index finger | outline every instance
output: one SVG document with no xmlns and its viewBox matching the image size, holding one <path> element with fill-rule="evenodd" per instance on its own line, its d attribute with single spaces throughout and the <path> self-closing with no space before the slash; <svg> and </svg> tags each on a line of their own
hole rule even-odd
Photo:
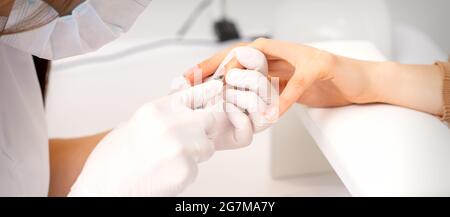
<svg viewBox="0 0 450 217">
<path fill-rule="evenodd" d="M 203 80 L 210 76 L 215 72 L 229 52 L 234 48 L 240 46 L 244 46 L 250 44 L 247 42 L 242 42 L 244 43 L 239 43 L 214 55 L 211 57 L 201 62 L 192 68 L 187 71 L 184 75 L 187 80 L 192 84 L 194 84 L 194 75 L 196 72 L 200 72 L 201 76 L 202 81 Z"/>
<path fill-rule="evenodd" d="M 259 38 L 250 44 L 248 46 L 252 47 L 262 52 L 266 57 L 273 58 L 277 58 L 282 59 L 294 66 L 296 66 L 297 60 L 300 58 L 298 57 L 302 54 L 299 52 L 299 46 L 297 46 L 297 44 L 286 42 L 270 39 L 263 38 Z"/>
</svg>

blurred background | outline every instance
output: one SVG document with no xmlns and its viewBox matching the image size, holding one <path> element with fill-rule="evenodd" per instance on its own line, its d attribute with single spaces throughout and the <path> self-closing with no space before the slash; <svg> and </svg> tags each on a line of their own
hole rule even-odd
<svg viewBox="0 0 450 217">
<path fill-rule="evenodd" d="M 143 104 L 168 93 L 172 79 L 202 60 L 240 40 L 249 40 L 262 36 L 302 43 L 323 43 L 317 46 L 354 57 L 376 60 L 393 60 L 405 63 L 417 63 L 430 64 L 437 60 L 447 60 L 450 49 L 450 0 L 366 0 L 217 0 L 153 0 L 128 33 L 94 53 L 53 62 L 46 106 L 50 137 L 69 137 L 86 135 L 110 129 L 128 118 Z M 252 145 L 243 149 L 216 153 L 212 159 L 200 165 L 199 175 L 195 183 L 184 192 L 183 196 L 350 196 L 347 188 L 332 168 L 303 125 L 293 109 L 271 129 L 256 135 Z M 218 44 L 214 29 L 215 22 L 225 19 L 234 24 L 241 38 Z M 186 23 L 192 24 L 183 30 Z"/>
<path fill-rule="evenodd" d="M 349 25 L 361 23 L 369 24 L 368 28 L 377 23 L 377 19 L 384 19 L 384 13 L 388 13 L 386 19 L 390 26 L 383 26 L 389 33 L 394 41 L 393 46 L 398 42 L 408 39 L 412 35 L 406 35 L 402 38 L 406 28 L 410 28 L 425 34 L 446 53 L 450 53 L 450 30 L 444 22 L 450 20 L 450 1 L 444 0 L 431 0 L 427 1 L 417 0 L 394 0 L 384 1 L 380 0 L 356 1 L 341 0 L 335 3 L 331 1 L 289 0 L 226 0 L 226 16 L 234 20 L 243 36 L 272 35 L 282 26 L 288 26 L 294 32 L 306 34 L 307 36 L 297 38 L 296 41 L 303 42 L 319 41 L 325 38 L 335 39 L 340 36 L 330 33 L 323 33 L 321 38 L 313 38 L 308 30 L 315 27 L 316 20 L 324 20 L 323 25 L 335 23 L 339 23 L 337 19 L 343 19 L 341 27 L 345 21 Z M 200 1 L 196 0 L 154 0 L 146 11 L 136 23 L 134 27 L 126 36 L 132 38 L 161 38 L 174 36 L 185 20 Z M 221 14 L 219 1 L 213 1 L 212 6 L 207 8 L 200 14 L 198 19 L 188 33 L 186 37 L 214 39 L 213 23 Z M 322 10 L 328 8 L 337 9 L 325 14 Z M 357 32 L 368 31 L 368 29 L 356 29 Z M 293 18 L 290 20 L 282 20 L 285 17 Z M 294 24 L 302 24 L 302 26 L 291 26 Z M 357 20 L 346 19 L 358 17 Z M 346 29 L 340 31 L 350 31 Z"/>
</svg>

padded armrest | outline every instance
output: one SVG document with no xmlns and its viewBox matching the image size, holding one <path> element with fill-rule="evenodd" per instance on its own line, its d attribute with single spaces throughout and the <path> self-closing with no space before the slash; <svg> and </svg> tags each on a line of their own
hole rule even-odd
<svg viewBox="0 0 450 217">
<path fill-rule="evenodd" d="M 308 130 L 336 172 L 352 195 L 359 196 L 376 196 L 435 195 L 448 195 L 450 191 L 450 129 L 435 116 L 413 110 L 390 105 L 377 105 L 358 105 L 327 109 L 297 107 L 297 112 Z M 368 44 L 347 44 L 349 49 L 341 50 L 342 44 L 327 43 L 315 45 L 326 50 L 330 50 L 349 57 L 378 60 L 382 59 L 375 47 Z"/>
</svg>

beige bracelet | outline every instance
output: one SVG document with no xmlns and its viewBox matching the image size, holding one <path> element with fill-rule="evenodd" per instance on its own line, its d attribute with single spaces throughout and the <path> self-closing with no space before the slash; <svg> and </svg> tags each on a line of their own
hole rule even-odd
<svg viewBox="0 0 450 217">
<path fill-rule="evenodd" d="M 436 62 L 435 64 L 440 67 L 444 74 L 443 77 L 443 92 L 442 90 L 443 96 L 443 115 L 441 120 L 446 121 L 444 122 L 450 123 L 450 63 L 448 62 Z"/>
</svg>

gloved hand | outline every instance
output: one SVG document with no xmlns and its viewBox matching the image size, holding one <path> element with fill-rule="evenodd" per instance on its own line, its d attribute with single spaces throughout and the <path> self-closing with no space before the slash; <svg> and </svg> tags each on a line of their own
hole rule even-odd
<svg viewBox="0 0 450 217">
<path fill-rule="evenodd" d="M 189 184 L 193 181 L 197 173 L 197 163 L 210 158 L 214 151 L 213 140 L 215 119 L 211 111 L 204 109 L 193 110 L 197 106 L 202 105 L 215 96 L 220 95 L 223 89 L 223 83 L 219 81 L 212 81 L 167 96 L 142 106 L 129 121 L 114 129 L 97 145 L 88 158 L 81 173 L 72 188 L 68 196 L 170 196 L 178 194 Z"/>
<path fill-rule="evenodd" d="M 219 130 L 219 134 L 214 142 L 217 150 L 237 148 L 249 145 L 252 141 L 253 133 L 259 132 L 268 127 L 271 123 L 266 120 L 262 114 L 267 105 L 274 102 L 272 100 L 277 98 L 278 93 L 263 74 L 267 74 L 268 68 L 265 56 L 258 50 L 248 47 L 237 47 L 229 53 L 212 77 L 217 77 L 219 73 L 224 73 L 223 68 L 233 57 L 248 70 L 233 69 L 226 75 L 226 81 L 229 82 L 225 97 L 226 101 L 215 104 L 214 115 L 216 118 L 216 126 Z M 172 84 L 172 93 L 190 87 L 190 83 L 183 77 L 179 77 L 174 80 Z M 240 89 L 234 90 L 229 87 L 235 87 Z M 240 88 L 249 88 L 247 90 Z M 244 112 L 247 111 L 249 115 Z"/>
<path fill-rule="evenodd" d="M 231 60 L 230 55 L 233 55 L 234 57 L 244 69 L 233 68 L 229 70 L 225 77 L 227 88 L 224 94 L 227 102 L 232 104 L 245 111 L 248 113 L 252 123 L 254 133 L 260 132 L 269 127 L 275 120 L 267 120 L 264 114 L 269 105 L 277 103 L 279 93 L 277 86 L 279 81 L 270 82 L 267 77 L 268 69 L 267 61 L 263 53 L 256 49 L 246 46 L 244 47 L 237 47 L 232 50 L 224 60 L 224 62 L 220 65 L 218 70 L 226 65 L 226 60 Z"/>
<path fill-rule="evenodd" d="M 215 130 L 214 146 L 216 150 L 220 150 L 233 149 L 247 146 L 251 143 L 253 136 L 253 132 L 251 120 L 249 118 L 244 112 L 231 103 L 226 103 L 221 96 L 220 98 L 215 98 L 213 103 L 209 102 L 205 105 L 212 113 L 215 119 L 215 124 L 213 127 Z M 175 93 L 178 91 L 182 91 L 187 88 L 191 88 L 191 86 L 184 77 L 177 77 L 172 81 L 171 93 Z"/>
</svg>

